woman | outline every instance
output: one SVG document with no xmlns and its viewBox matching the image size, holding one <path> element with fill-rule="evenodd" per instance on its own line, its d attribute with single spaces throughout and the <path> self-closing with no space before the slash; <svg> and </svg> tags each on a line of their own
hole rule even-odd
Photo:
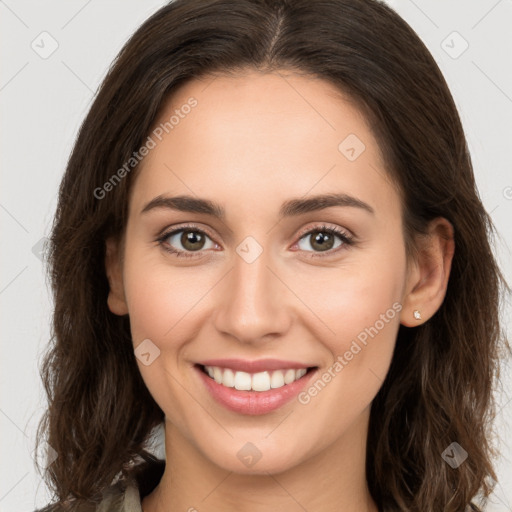
<svg viewBox="0 0 512 512">
<path fill-rule="evenodd" d="M 100 509 L 149 512 L 186 510 L 437 511 L 479 510 L 492 489 L 493 470 L 489 425 L 500 338 L 498 311 L 501 276 L 490 247 L 492 222 L 479 200 L 462 126 L 449 90 L 431 55 L 411 28 L 393 10 L 374 0 L 176 0 L 154 13 L 127 42 L 107 76 L 81 128 L 61 186 L 50 252 L 51 275 L 55 298 L 54 339 L 42 371 L 50 403 L 39 433 L 58 454 L 45 473 L 56 499 L 46 510 L 86 510 L 96 502 Z M 164 422 L 166 463 L 147 452 L 151 432 Z"/>
</svg>

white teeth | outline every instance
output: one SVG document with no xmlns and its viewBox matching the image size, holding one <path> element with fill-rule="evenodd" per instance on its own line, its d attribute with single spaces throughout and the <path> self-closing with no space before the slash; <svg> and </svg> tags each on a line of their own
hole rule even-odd
<svg viewBox="0 0 512 512">
<path fill-rule="evenodd" d="M 295 381 L 301 378 L 307 373 L 307 369 L 293 369 L 269 371 L 265 371 L 253 374 L 245 372 L 239 371 L 234 372 L 232 369 L 209 366 L 205 366 L 206 373 L 219 384 L 239 390 L 249 390 L 261 392 L 282 387 Z"/>
<path fill-rule="evenodd" d="M 283 372 L 281 371 L 275 371 L 272 373 L 271 382 L 271 388 L 279 388 L 285 385 Z"/>
<path fill-rule="evenodd" d="M 245 372 L 237 371 L 235 374 L 234 383 L 234 387 L 238 390 L 251 390 L 251 376 L 250 374 Z"/>
<path fill-rule="evenodd" d="M 222 384 L 227 387 L 234 387 L 235 383 L 235 376 L 234 372 L 230 369 L 224 369 L 222 376 L 222 380 L 221 384 Z M 222 373 L 222 369 L 219 368 L 221 371 Z"/>
<path fill-rule="evenodd" d="M 271 387 L 271 383 L 269 373 L 265 371 L 252 375 L 252 389 L 255 391 L 268 391 Z"/>
<path fill-rule="evenodd" d="M 307 369 L 298 369 L 300 370 L 296 370 L 296 375 L 295 379 L 297 380 L 299 379 L 307 373 Z"/>
<path fill-rule="evenodd" d="M 284 376 L 284 380 L 285 384 L 289 384 L 295 381 L 295 370 L 291 369 L 288 369 L 285 374 Z"/>
<path fill-rule="evenodd" d="M 213 377 L 216 382 L 220 384 L 222 383 L 223 377 L 222 370 L 218 367 L 210 367 L 208 372 L 211 377 Z M 211 375 L 210 370 L 213 370 L 213 375 Z"/>
</svg>

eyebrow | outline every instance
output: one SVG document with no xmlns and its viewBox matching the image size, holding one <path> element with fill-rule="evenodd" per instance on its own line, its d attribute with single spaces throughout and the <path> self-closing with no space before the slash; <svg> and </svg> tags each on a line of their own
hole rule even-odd
<svg viewBox="0 0 512 512">
<path fill-rule="evenodd" d="M 362 209 L 372 214 L 375 213 L 374 209 L 368 204 L 359 199 L 349 195 L 341 193 L 332 193 L 313 196 L 306 198 L 296 198 L 285 201 L 280 208 L 279 217 L 281 219 L 287 217 L 295 216 L 332 207 L 353 207 Z M 226 212 L 222 206 L 210 200 L 195 197 L 187 195 L 183 195 L 171 197 L 167 196 L 159 195 L 147 203 L 142 210 L 141 215 L 155 209 L 170 209 L 183 212 L 207 214 L 212 216 L 221 220 L 225 220 Z"/>
</svg>

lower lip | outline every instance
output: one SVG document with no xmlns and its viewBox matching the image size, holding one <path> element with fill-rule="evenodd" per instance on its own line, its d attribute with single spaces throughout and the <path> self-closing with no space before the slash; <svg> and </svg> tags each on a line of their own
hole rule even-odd
<svg viewBox="0 0 512 512">
<path fill-rule="evenodd" d="M 252 391 L 242 391 L 219 384 L 213 379 L 203 372 L 202 369 L 196 366 L 195 368 L 212 396 L 217 402 L 230 410 L 241 414 L 252 415 L 259 415 L 266 414 L 278 409 L 295 398 L 308 383 L 317 370 L 310 370 L 301 378 L 288 385 L 262 392 Z"/>
</svg>

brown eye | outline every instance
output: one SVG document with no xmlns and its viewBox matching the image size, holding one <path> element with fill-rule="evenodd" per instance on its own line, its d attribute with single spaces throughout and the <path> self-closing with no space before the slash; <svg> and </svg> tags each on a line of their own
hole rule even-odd
<svg viewBox="0 0 512 512">
<path fill-rule="evenodd" d="M 214 248 L 215 244 L 207 234 L 200 229 L 196 228 L 186 228 L 182 227 L 181 229 L 176 229 L 161 236 L 158 241 L 165 250 L 178 256 L 194 257 L 196 252 L 198 257 L 203 250 Z"/>
<path fill-rule="evenodd" d="M 298 244 L 300 249 L 309 252 L 324 252 L 331 251 L 336 252 L 336 249 L 345 244 L 350 245 L 351 241 L 350 237 L 343 232 L 333 228 L 321 227 L 309 231 L 302 236 Z M 313 251 L 307 249 L 307 243 L 308 242 Z"/>
<path fill-rule="evenodd" d="M 183 233 L 180 238 L 180 242 L 186 250 L 193 251 L 202 250 L 205 244 L 205 235 L 197 231 L 188 230 L 181 233 Z"/>
<path fill-rule="evenodd" d="M 333 248 L 335 240 L 332 234 L 320 231 L 316 231 L 310 234 L 311 246 L 316 249 L 320 251 L 325 251 Z"/>
</svg>

